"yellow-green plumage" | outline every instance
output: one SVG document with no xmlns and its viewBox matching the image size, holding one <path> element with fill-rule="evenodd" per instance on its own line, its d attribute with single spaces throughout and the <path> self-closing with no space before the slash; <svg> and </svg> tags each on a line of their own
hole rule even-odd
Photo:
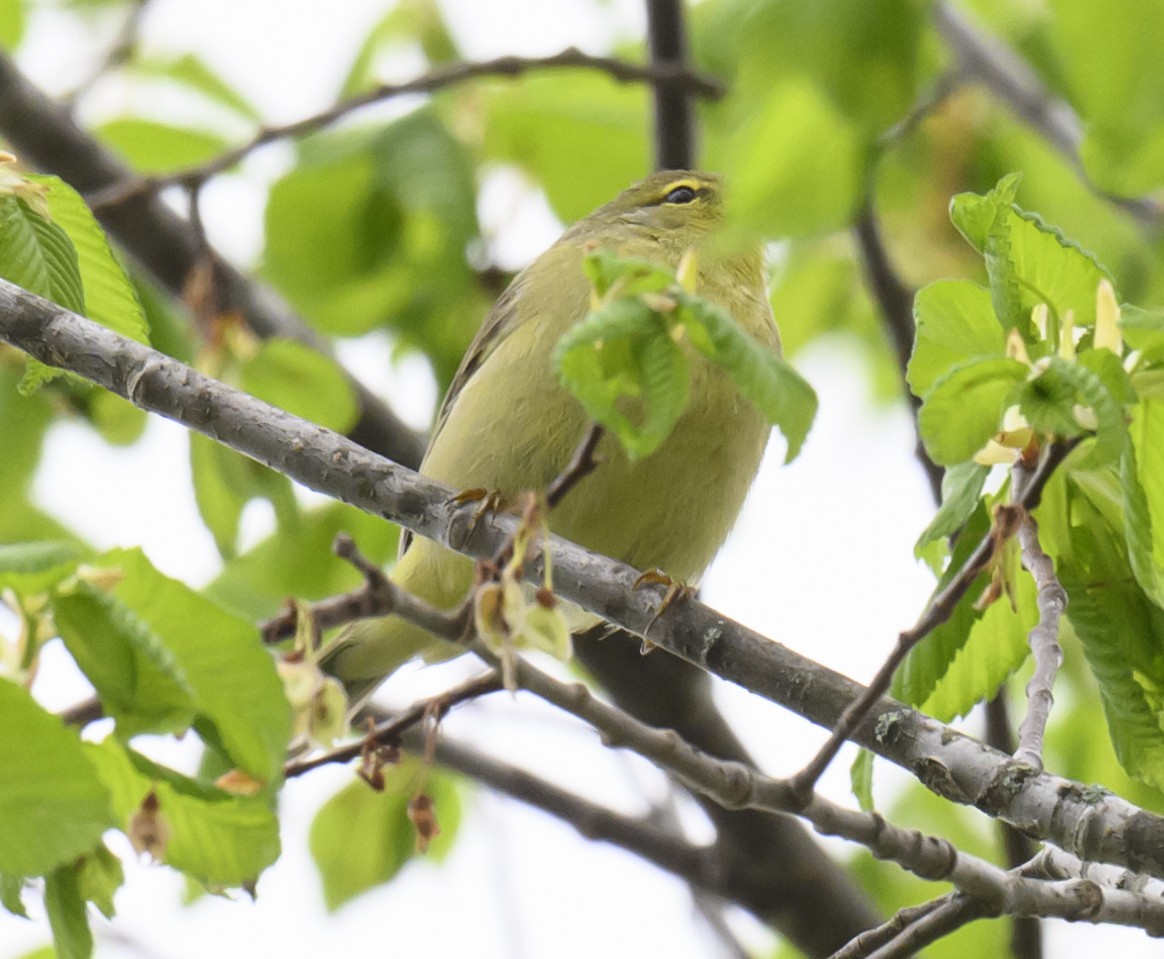
<svg viewBox="0 0 1164 959">
<path fill-rule="evenodd" d="M 748 334 L 777 351 L 780 343 L 766 297 L 760 251 L 721 257 L 701 246 L 721 222 L 720 180 L 713 175 L 670 170 L 649 177 L 576 224 L 517 278 L 492 310 L 467 353 L 445 400 L 420 472 L 458 489 L 487 488 L 511 496 L 527 489 L 543 489 L 566 466 L 588 423 L 580 404 L 558 384 L 551 366 L 551 353 L 562 334 L 587 316 L 591 290 L 581 268 L 586 253 L 609 248 L 624 256 L 646 259 L 675 268 L 688 248 L 700 249 L 697 294 L 725 307 Z M 670 435 L 651 456 L 632 462 L 609 435 L 600 445 L 601 465 L 568 494 L 549 519 L 553 532 L 641 569 L 659 567 L 680 581 L 695 582 L 726 538 L 755 475 L 770 431 L 765 418 L 739 394 L 719 368 L 691 352 L 690 403 Z M 359 695 L 401 663 L 438 642 L 421 629 L 393 616 L 351 624 L 324 655 L 323 667 Z M 464 599 L 474 579 L 472 561 L 416 537 L 390 575 L 394 582 L 437 606 L 450 608 Z"/>
</svg>

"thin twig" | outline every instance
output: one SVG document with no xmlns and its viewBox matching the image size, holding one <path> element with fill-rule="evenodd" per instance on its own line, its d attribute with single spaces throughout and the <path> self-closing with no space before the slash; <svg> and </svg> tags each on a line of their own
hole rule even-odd
<svg viewBox="0 0 1164 959">
<path fill-rule="evenodd" d="M 1052 93 L 1026 61 L 996 38 L 989 37 L 972 25 L 952 3 L 944 0 L 934 5 L 934 18 L 937 29 L 957 58 L 959 73 L 979 81 L 1071 163 L 1087 186 L 1099 196 L 1128 212 L 1146 227 L 1159 228 L 1164 211 L 1159 202 L 1146 198 L 1119 197 L 1097 188 L 1087 177 L 1079 152 L 1084 133 L 1084 123 L 1066 101 Z"/>
<path fill-rule="evenodd" d="M 376 725 L 358 740 L 305 759 L 294 759 L 285 763 L 283 771 L 286 778 L 292 778 L 328 764 L 347 762 L 360 757 L 372 746 L 399 746 L 404 732 L 416 726 L 429 717 L 434 716 L 439 719 L 455 706 L 500 690 L 502 686 L 498 671 L 490 670 L 438 695 L 415 703 L 407 709 Z"/>
<path fill-rule="evenodd" d="M 654 137 L 656 169 L 689 169 L 694 165 L 695 135 L 691 89 L 674 83 L 654 85 Z M 683 0 L 646 0 L 648 46 L 652 65 L 658 68 L 687 71 L 687 47 Z"/>
<path fill-rule="evenodd" d="M 906 385 L 906 371 L 914 344 L 915 324 L 913 313 L 914 292 L 902 281 L 892 264 L 883 243 L 870 198 L 855 223 L 853 229 L 869 290 L 878 306 L 892 343 L 904 391 L 914 417 L 916 434 L 916 415 L 921 401 L 911 393 Z M 919 434 L 915 441 L 915 457 L 926 473 L 935 502 L 940 504 L 943 469 L 933 462 L 926 451 Z"/>
<path fill-rule="evenodd" d="M 986 701 L 984 711 L 986 724 L 985 741 L 1003 753 L 1013 754 L 1016 748 L 1007 705 L 1007 691 L 1005 683 L 991 700 Z M 1012 917 L 1010 943 L 1012 959 L 1041 959 L 1043 954 L 1041 921 L 1036 917 Z M 1008 869 L 1026 869 L 1039 852 L 1036 844 L 1018 829 L 1008 823 L 999 821 L 997 825 L 1002 841 L 1004 863 Z"/>
<path fill-rule="evenodd" d="M 489 77 L 516 78 L 535 71 L 567 68 L 597 70 L 620 82 L 650 82 L 666 88 L 686 89 L 699 96 L 717 98 L 725 92 L 718 80 L 668 62 L 644 65 L 635 64 L 614 58 L 588 55 L 575 48 L 569 48 L 553 55 L 539 58 L 507 56 L 480 62 L 463 62 L 437 67 L 420 77 L 404 83 L 386 84 L 338 103 L 326 110 L 287 124 L 263 127 L 248 141 L 200 165 L 163 176 L 133 178 L 110 185 L 87 197 L 90 206 L 97 210 L 174 185 L 195 186 L 236 165 L 258 148 L 281 139 L 303 137 L 321 130 L 365 107 L 404 95 L 429 93 L 476 78 Z"/>
<path fill-rule="evenodd" d="M 604 434 L 604 429 L 599 423 L 593 423 L 574 452 L 569 463 L 547 487 L 545 495 L 547 505 L 550 510 L 554 509 L 571 489 L 583 478 L 593 471 L 601 462 L 595 455 L 596 449 Z"/>
<path fill-rule="evenodd" d="M 136 50 L 138 44 L 141 21 L 150 0 L 132 0 L 116 38 L 104 57 L 90 75 L 75 86 L 63 99 L 66 103 L 73 105 L 83 96 L 106 74 L 129 61 Z"/>
<path fill-rule="evenodd" d="M 955 895 L 905 929 L 894 939 L 868 955 L 867 959 L 907 959 L 914 956 L 919 950 L 948 935 L 965 925 L 991 914 L 989 908 L 980 901 L 964 895 Z"/>
<path fill-rule="evenodd" d="M 895 939 L 902 931 L 954 898 L 957 893 L 949 893 L 919 905 L 902 908 L 885 923 L 861 933 L 831 955 L 828 959 L 865 959 L 875 950 Z"/>
<path fill-rule="evenodd" d="M 912 649 L 933 630 L 947 620 L 981 571 L 990 561 L 1001 544 L 1001 538 L 992 527 L 983 538 L 947 586 L 934 595 L 914 626 L 900 634 L 893 650 L 870 683 L 844 711 L 826 742 L 815 756 L 792 780 L 798 793 L 807 796 L 844 743 L 890 687 L 894 673 Z M 1018 473 L 1014 482 L 1015 505 L 1029 511 L 1037 505 L 1044 487 L 1058 465 L 1076 444 L 1072 442 L 1053 442 L 1047 448 L 1038 467 L 1030 476 L 1029 481 L 1020 484 Z"/>
<path fill-rule="evenodd" d="M 1044 733 L 1054 700 L 1052 687 L 1064 655 L 1058 641 L 1060 618 L 1067 604 L 1067 594 L 1056 576 L 1052 560 L 1041 548 L 1036 520 L 1028 514 L 1019 526 L 1017 534 L 1025 566 L 1036 582 L 1039 622 L 1029 633 L 1029 643 L 1036 668 L 1027 686 L 1028 712 L 1019 728 L 1019 745 L 1014 757 L 1041 771 Z"/>
</svg>

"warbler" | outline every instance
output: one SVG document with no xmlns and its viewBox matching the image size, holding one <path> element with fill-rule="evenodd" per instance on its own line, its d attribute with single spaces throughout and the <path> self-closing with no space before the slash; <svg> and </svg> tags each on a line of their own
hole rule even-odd
<svg viewBox="0 0 1164 959">
<path fill-rule="evenodd" d="M 687 250 L 698 251 L 696 294 L 724 308 L 756 340 L 778 354 L 781 345 L 766 293 L 762 254 L 758 247 L 723 255 L 709 242 L 723 222 L 722 183 L 717 175 L 690 171 L 663 171 L 647 177 L 572 226 L 514 280 L 490 311 L 463 359 L 440 408 L 420 473 L 458 489 L 489 489 L 511 499 L 524 490 L 543 490 L 566 467 L 589 422 L 580 403 L 560 385 L 552 368 L 552 353 L 561 336 L 588 315 L 592 293 L 582 265 L 588 253 L 602 248 L 676 269 Z M 661 569 L 678 582 L 695 583 L 729 534 L 757 471 L 771 429 L 766 418 L 742 396 L 722 369 L 690 350 L 689 403 L 669 436 L 649 456 L 632 460 L 609 434 L 598 445 L 598 467 L 571 489 L 549 518 L 553 532 L 639 569 Z M 322 656 L 320 665 L 344 684 L 353 698 L 360 699 L 401 663 L 442 643 L 424 630 L 394 615 L 349 623 Z M 473 562 L 420 537 L 411 539 L 390 576 L 396 584 L 440 608 L 451 608 L 463 601 L 473 584 Z"/>
</svg>

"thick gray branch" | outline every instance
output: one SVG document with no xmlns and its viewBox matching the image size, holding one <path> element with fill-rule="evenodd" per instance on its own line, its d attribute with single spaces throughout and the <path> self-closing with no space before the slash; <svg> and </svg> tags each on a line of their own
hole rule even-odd
<svg viewBox="0 0 1164 959">
<path fill-rule="evenodd" d="M 0 280 L 0 338 L 48 363 L 73 370 L 135 403 L 207 435 L 309 487 L 383 517 L 460 552 L 479 557 L 492 555 L 516 526 L 516 517 L 500 516 L 471 528 L 472 510 L 456 505 L 449 489 L 371 453 L 342 436 L 296 418 L 6 282 Z M 1108 862 L 1164 879 L 1164 820 L 1112 794 L 1035 770 L 890 699 L 881 699 L 853 733 L 852 740 L 903 767 L 940 796 L 975 807 L 1089 861 Z M 650 642 L 788 708 L 817 724 L 830 729 L 863 687 L 693 601 L 673 605 L 656 619 L 659 590 L 633 588 L 638 571 L 553 537 L 555 581 L 563 598 L 641 636 L 649 631 Z M 531 580 L 542 576 L 540 561 L 528 565 Z"/>
</svg>

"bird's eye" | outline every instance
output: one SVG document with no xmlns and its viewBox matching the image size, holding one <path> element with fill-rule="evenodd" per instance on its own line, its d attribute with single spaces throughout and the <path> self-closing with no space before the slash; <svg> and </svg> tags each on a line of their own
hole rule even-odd
<svg viewBox="0 0 1164 959">
<path fill-rule="evenodd" d="M 683 185 L 674 188 L 666 195 L 665 202 L 671 204 L 686 204 L 694 201 L 697 195 L 696 190 L 689 186 Z"/>
</svg>

